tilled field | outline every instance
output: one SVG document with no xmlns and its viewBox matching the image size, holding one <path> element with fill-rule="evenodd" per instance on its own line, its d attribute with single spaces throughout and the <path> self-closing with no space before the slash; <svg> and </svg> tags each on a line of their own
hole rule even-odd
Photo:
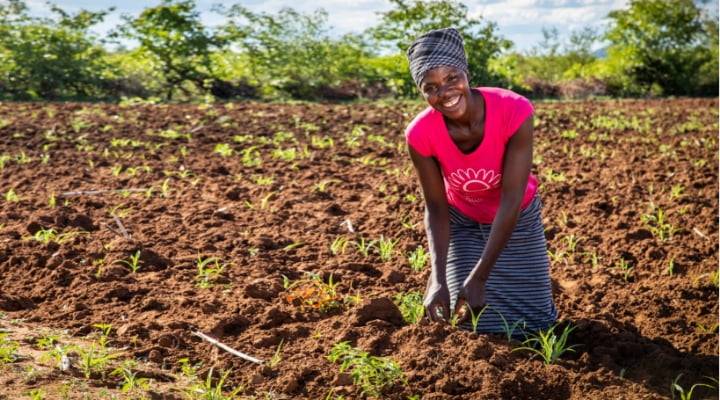
<svg viewBox="0 0 720 400">
<path fill-rule="evenodd" d="M 396 360 L 405 379 L 383 387 L 377 397 L 391 399 L 670 399 L 673 380 L 687 392 L 694 383 L 716 384 L 718 366 L 718 103 L 716 99 L 536 103 L 534 172 L 539 178 L 556 304 L 563 324 L 575 326 L 567 343 L 577 346 L 550 366 L 501 336 L 473 334 L 445 324 L 407 323 L 395 305 L 398 294 L 424 290 L 430 267 L 412 269 L 407 256 L 427 244 L 422 221 L 423 199 L 404 143 L 403 128 L 424 105 L 219 104 L 206 106 L 180 105 L 0 104 L 0 326 L 8 334 L 5 343 L 19 342 L 19 354 L 0 364 L 0 399 L 26 398 L 32 389 L 41 389 L 47 398 L 187 398 L 192 372 L 176 382 L 183 358 L 196 368 L 198 382 L 210 371 L 228 371 L 225 388 L 242 387 L 238 398 L 279 399 L 316 399 L 363 398 L 363 386 L 326 357 L 342 340 L 370 354 Z M 121 379 L 110 374 L 121 358 L 83 374 L 78 362 L 62 373 L 35 342 L 54 330 L 68 330 L 56 340 L 60 346 L 75 340 L 98 340 L 96 324 L 105 324 L 107 347 L 121 351 L 122 358 L 139 360 L 150 387 L 127 394 L 116 388 Z M 240 351 L 272 363 L 257 365 L 214 348 L 191 333 L 201 331 Z M 692 398 L 716 398 L 717 388 L 696 387 Z M 69 350 L 70 360 L 82 358 L 82 350 Z"/>
</svg>

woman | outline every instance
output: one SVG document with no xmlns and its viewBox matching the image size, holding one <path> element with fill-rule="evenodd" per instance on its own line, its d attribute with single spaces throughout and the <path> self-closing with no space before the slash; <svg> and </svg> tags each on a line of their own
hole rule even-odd
<svg viewBox="0 0 720 400">
<path fill-rule="evenodd" d="M 468 68 L 461 36 L 454 28 L 429 31 L 416 39 L 407 51 L 412 77 L 429 106 L 416 116 L 405 131 L 408 149 L 422 188 L 425 200 L 425 223 L 431 254 L 431 272 L 424 299 L 426 315 L 431 321 L 450 320 L 452 312 L 460 317 L 458 326 L 471 331 L 470 316 L 481 313 L 476 332 L 504 332 L 513 325 L 532 330 L 544 329 L 555 323 L 557 313 L 552 297 L 546 244 L 541 216 L 541 201 L 537 193 L 537 178 L 531 174 L 533 130 L 533 105 L 525 98 L 506 89 L 469 86 Z"/>
</svg>

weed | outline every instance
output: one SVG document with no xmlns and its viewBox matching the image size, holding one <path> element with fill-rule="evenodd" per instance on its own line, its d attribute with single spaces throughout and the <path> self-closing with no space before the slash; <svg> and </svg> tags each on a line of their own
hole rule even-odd
<svg viewBox="0 0 720 400">
<path fill-rule="evenodd" d="M 416 272 L 421 272 L 425 267 L 430 256 L 428 252 L 426 252 L 424 246 L 419 246 L 407 256 L 408 261 L 412 270 Z"/>
<path fill-rule="evenodd" d="M 293 281 L 283 275 L 283 286 L 289 293 L 285 296 L 285 300 L 290 303 L 301 306 L 303 308 L 317 309 L 321 311 L 327 311 L 335 308 L 340 307 L 342 299 L 337 291 L 337 283 L 333 282 L 333 277 L 330 275 L 326 284 L 320 275 L 311 272 L 307 272 L 307 276 L 301 279 Z"/>
<path fill-rule="evenodd" d="M 389 261 L 393 256 L 395 245 L 398 243 L 399 239 L 393 240 L 384 238 L 384 235 L 381 235 L 380 239 L 377 241 L 378 245 L 377 249 L 381 260 L 384 261 Z"/>
<path fill-rule="evenodd" d="M 132 273 L 135 273 L 140 269 L 139 260 L 141 252 L 140 250 L 137 250 L 134 254 L 130 256 L 128 260 L 117 260 L 112 263 L 120 263 L 125 265 L 129 267 Z"/>
<path fill-rule="evenodd" d="M 578 345 L 567 346 L 567 341 L 569 334 L 575 329 L 569 325 L 566 325 L 562 333 L 559 337 L 554 333 L 554 329 L 559 326 L 556 324 L 546 330 L 540 330 L 535 334 L 531 334 L 531 337 L 522 342 L 523 346 L 513 349 L 512 351 L 528 350 L 533 353 L 533 356 L 539 356 L 544 360 L 545 364 L 554 364 L 562 354 L 569 351 L 574 352 L 574 347 L 577 347 Z M 540 349 L 536 348 L 537 345 Z"/>
<path fill-rule="evenodd" d="M 368 396 L 380 396 L 382 390 L 388 385 L 401 381 L 405 381 L 404 375 L 399 365 L 393 360 L 389 358 L 370 356 L 368 353 L 352 347 L 347 340 L 334 345 L 330 352 L 327 356 L 328 360 L 334 363 L 340 362 L 340 373 L 349 370 L 355 385 L 360 387 L 362 393 Z"/>
<path fill-rule="evenodd" d="M 414 324 L 420 321 L 424 314 L 423 296 L 421 292 L 417 291 L 411 291 L 406 293 L 397 293 L 394 299 L 405 321 L 409 324 Z"/>
</svg>

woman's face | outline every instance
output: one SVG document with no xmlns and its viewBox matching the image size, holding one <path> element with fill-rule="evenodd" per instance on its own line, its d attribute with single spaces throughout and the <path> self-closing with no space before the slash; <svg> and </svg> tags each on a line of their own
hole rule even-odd
<svg viewBox="0 0 720 400">
<path fill-rule="evenodd" d="M 424 75 L 419 87 L 420 90 L 428 104 L 446 116 L 451 119 L 457 119 L 466 114 L 471 97 L 471 93 L 469 83 L 466 75 L 463 70 L 449 66 L 440 66 L 427 71 Z"/>
</svg>

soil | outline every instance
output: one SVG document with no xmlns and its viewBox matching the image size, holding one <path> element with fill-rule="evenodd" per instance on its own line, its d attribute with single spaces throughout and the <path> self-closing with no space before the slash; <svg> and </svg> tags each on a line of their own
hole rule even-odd
<svg viewBox="0 0 720 400">
<path fill-rule="evenodd" d="M 430 268 L 415 273 L 408 264 L 407 253 L 427 243 L 423 225 L 423 198 L 404 143 L 403 129 L 423 104 L 302 104 L 244 103 L 201 105 L 143 105 L 0 103 L 0 155 L 9 155 L 0 171 L 0 187 L 6 199 L 0 201 L 0 310 L 5 330 L 14 331 L 10 319 L 42 328 L 63 329 L 77 339 L 95 332 L 94 323 L 112 324 L 111 344 L 164 373 L 177 373 L 183 357 L 202 364 L 201 374 L 213 368 L 231 372 L 227 386 L 244 385 L 243 395 L 262 398 L 321 399 L 329 395 L 362 398 L 358 386 L 326 357 L 333 345 L 343 340 L 373 355 L 392 357 L 403 369 L 407 383 L 384 387 L 382 399 L 472 399 L 668 399 L 674 378 L 684 389 L 718 376 L 718 99 L 677 99 L 537 103 L 533 171 L 539 179 L 548 248 L 553 255 L 551 273 L 560 321 L 575 326 L 568 343 L 578 346 L 551 366 L 515 348 L 520 344 L 496 335 L 480 335 L 437 323 L 406 324 L 393 302 L 396 293 L 424 290 Z M 322 310 L 289 301 L 282 279 L 301 280 L 309 271 L 337 283 L 338 297 L 359 294 L 360 301 Z M 0 375 L 0 398 L 12 399 L 65 378 L 56 370 L 41 381 L 20 379 L 11 362 Z M 350 243 L 342 254 L 332 254 L 331 245 L 336 238 L 378 240 L 381 236 L 398 240 L 393 258 L 384 262 L 374 250 L 366 258 Z M 274 367 L 257 365 L 221 351 L 191 334 L 196 329 L 261 360 L 271 360 L 282 340 L 281 361 Z M 216 257 L 225 270 L 202 285 L 196 264 L 198 258 Z M 50 229 L 70 235 L 44 243 L 32 238 L 39 230 Z M 669 238 L 660 239 L 657 230 L 658 209 L 663 211 Z M 694 398 L 717 398 L 716 390 L 697 386 Z M 165 385 L 152 394 L 157 398 L 181 398 Z M 139 253 L 139 269 L 134 273 L 122 262 Z M 282 159 L 276 149 L 296 148 L 295 160 Z M 226 157 L 215 151 L 224 142 L 233 152 Z M 322 146 L 324 136 L 332 139 L 333 147 Z M 252 165 L 253 154 L 261 156 L 261 165 Z M 20 201 L 8 201 L 11 188 Z M 106 190 L 76 195 L 66 192 Z"/>
</svg>

